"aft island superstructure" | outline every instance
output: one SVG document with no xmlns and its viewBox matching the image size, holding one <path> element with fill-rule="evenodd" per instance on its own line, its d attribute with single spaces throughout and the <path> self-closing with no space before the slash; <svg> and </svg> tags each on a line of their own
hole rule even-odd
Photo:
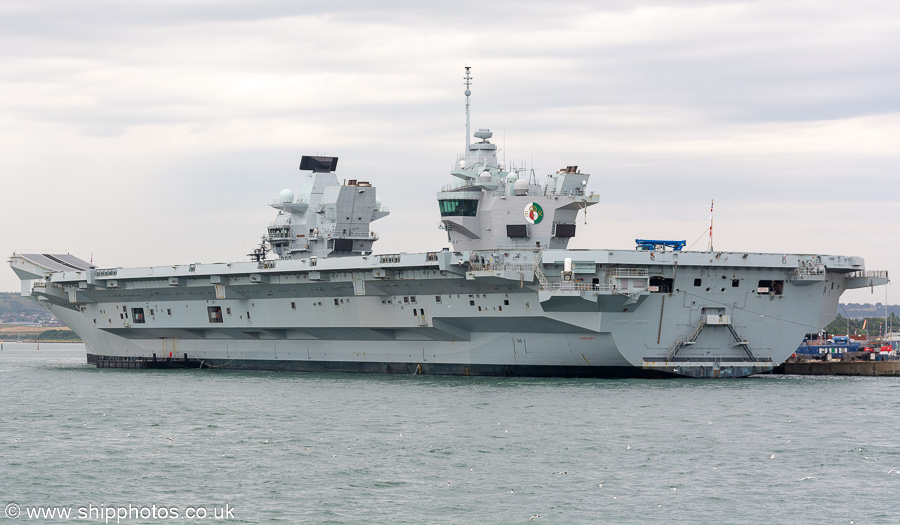
<svg viewBox="0 0 900 525">
<path fill-rule="evenodd" d="M 538 182 L 532 174 L 502 165 L 488 129 L 468 132 L 470 75 L 466 68 L 467 148 L 454 165 L 452 182 L 436 195 L 442 223 L 452 247 L 423 253 L 374 253 L 377 238 L 369 223 L 389 214 L 370 183 L 359 180 L 337 181 L 337 157 L 302 157 L 300 168 L 306 172 L 299 191 L 284 190 L 272 205 L 279 212 L 250 262 L 100 269 L 69 255 L 14 254 L 9 262 L 23 281 L 23 294 L 31 295 L 85 340 L 89 362 L 187 363 L 210 368 L 480 375 L 571 376 L 646 376 L 735 377 L 768 371 L 789 357 L 806 333 L 815 332 L 833 319 L 843 290 L 887 283 L 886 272 L 866 272 L 862 258 L 836 255 L 682 251 L 679 243 L 643 240 L 636 250 L 573 250 L 566 247 L 575 234 L 577 213 L 599 202 L 599 195 L 588 190 L 589 175 L 569 165 Z"/>
</svg>

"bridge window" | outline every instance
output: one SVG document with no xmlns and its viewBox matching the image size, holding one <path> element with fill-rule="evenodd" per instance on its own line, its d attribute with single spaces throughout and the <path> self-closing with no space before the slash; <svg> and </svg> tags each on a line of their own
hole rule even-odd
<svg viewBox="0 0 900 525">
<path fill-rule="evenodd" d="M 456 199 L 452 200 L 440 200 L 439 204 L 441 216 L 475 216 L 477 211 L 478 200 L 470 199 Z"/>
</svg>

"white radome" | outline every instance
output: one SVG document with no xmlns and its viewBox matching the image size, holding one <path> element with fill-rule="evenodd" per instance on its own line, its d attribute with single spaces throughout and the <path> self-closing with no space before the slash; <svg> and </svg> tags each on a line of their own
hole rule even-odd
<svg viewBox="0 0 900 525">
<path fill-rule="evenodd" d="M 280 198 L 281 202 L 285 204 L 292 203 L 294 199 L 294 192 L 289 189 L 285 189 L 280 192 Z"/>
<path fill-rule="evenodd" d="M 529 182 L 525 179 L 519 179 L 515 182 L 514 187 L 515 193 L 518 195 L 526 195 L 529 188 Z"/>
</svg>

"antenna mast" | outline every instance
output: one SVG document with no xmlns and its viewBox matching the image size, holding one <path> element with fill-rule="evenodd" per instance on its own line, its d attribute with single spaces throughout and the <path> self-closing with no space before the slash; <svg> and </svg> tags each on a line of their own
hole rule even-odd
<svg viewBox="0 0 900 525">
<path fill-rule="evenodd" d="M 465 77 L 464 77 L 466 89 L 464 93 L 466 97 L 466 144 L 465 155 L 469 154 L 471 132 L 470 134 L 470 111 L 469 107 L 470 103 L 469 98 L 471 94 L 470 87 L 472 78 L 470 75 L 471 66 L 465 66 Z"/>
<path fill-rule="evenodd" d="M 712 252 L 713 250 L 713 210 L 714 200 L 711 200 L 710 216 L 709 237 L 709 251 Z"/>
</svg>

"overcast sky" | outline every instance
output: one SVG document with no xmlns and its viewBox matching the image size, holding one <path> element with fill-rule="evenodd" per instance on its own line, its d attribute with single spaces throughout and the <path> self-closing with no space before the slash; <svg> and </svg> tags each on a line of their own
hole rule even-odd
<svg viewBox="0 0 900 525">
<path fill-rule="evenodd" d="M 372 181 L 392 215 L 373 224 L 381 236 L 376 252 L 435 250 L 447 245 L 434 196 L 465 144 L 463 66 L 472 66 L 472 125 L 492 128 L 506 162 L 527 163 L 542 175 L 571 164 L 592 175 L 590 188 L 602 195 L 571 246 L 632 249 L 635 238 L 697 239 L 707 229 L 710 198 L 715 200 L 715 249 L 720 250 L 862 255 L 869 269 L 884 269 L 900 280 L 900 4 L 894 1 L 524 1 L 444 2 L 438 7 L 415 1 L 49 1 L 0 0 L 0 253 L 68 252 L 101 266 L 137 266 L 244 260 L 277 212 L 267 206 L 285 188 L 299 189 L 301 154 L 339 155 L 338 177 Z M 844 302 L 885 302 L 885 289 L 845 293 Z M 19 291 L 18 278 L 0 270 L 0 290 Z M 895 284 L 888 289 L 888 302 L 900 302 Z"/>
</svg>

